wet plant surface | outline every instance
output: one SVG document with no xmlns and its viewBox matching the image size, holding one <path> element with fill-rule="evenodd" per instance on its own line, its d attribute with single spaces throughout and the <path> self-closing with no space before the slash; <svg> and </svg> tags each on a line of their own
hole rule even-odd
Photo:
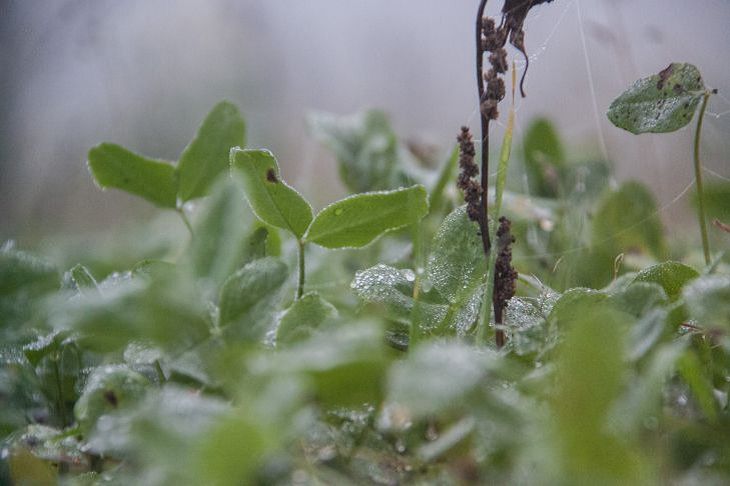
<svg viewBox="0 0 730 486">
<path fill-rule="evenodd" d="M 549 8 L 550 0 L 505 2 L 500 23 L 477 15 L 477 55 L 489 58 L 490 69 L 478 68 L 483 143 L 500 102 L 508 118 L 492 186 L 484 175 L 490 158 L 473 143 L 472 130 L 464 126 L 435 169 L 420 165 L 380 111 L 370 111 L 347 117 L 319 114 L 309 118 L 311 134 L 334 152 L 348 196 L 317 211 L 288 180 L 271 151 L 246 147 L 244 118 L 232 103 L 216 104 L 176 163 L 152 159 L 107 142 L 89 150 L 89 171 L 100 187 L 123 190 L 160 208 L 161 218 L 114 231 L 114 238 L 73 244 L 54 239 L 55 251 L 47 255 L 5 243 L 0 250 L 0 484 L 215 484 L 726 484 L 730 479 L 730 250 L 728 186 L 704 186 L 697 168 L 698 245 L 686 246 L 664 230 L 651 190 L 635 181 L 614 185 L 608 160 L 575 158 L 548 119 L 534 120 L 524 134 L 523 151 L 512 153 L 513 101 L 522 84 L 512 70 L 511 91 L 503 79 L 511 70 L 502 51 L 508 43 L 525 53 L 524 21 L 532 8 Z M 677 63 L 639 81 L 605 109 L 614 125 L 631 133 L 675 131 L 697 118 L 694 163 L 700 169 L 699 141 L 707 98 L 713 95 L 694 65 Z M 513 184 L 507 173 L 516 173 L 528 184 Z"/>
</svg>

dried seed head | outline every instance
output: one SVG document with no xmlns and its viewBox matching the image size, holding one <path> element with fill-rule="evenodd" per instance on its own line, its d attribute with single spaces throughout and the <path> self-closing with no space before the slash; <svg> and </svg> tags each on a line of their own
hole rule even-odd
<svg viewBox="0 0 730 486">
<path fill-rule="evenodd" d="M 476 152 L 470 131 L 468 127 L 462 127 L 457 139 L 459 143 L 460 154 L 459 161 L 460 173 L 457 179 L 457 186 L 464 194 L 465 201 L 467 204 L 467 213 L 472 220 L 479 221 L 481 197 L 483 192 L 480 183 L 472 179 L 480 173 L 477 165 L 474 160 Z"/>
</svg>

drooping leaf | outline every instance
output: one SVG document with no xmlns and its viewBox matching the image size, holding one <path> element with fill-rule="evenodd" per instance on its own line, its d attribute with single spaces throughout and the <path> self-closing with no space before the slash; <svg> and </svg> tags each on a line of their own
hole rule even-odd
<svg viewBox="0 0 730 486">
<path fill-rule="evenodd" d="M 271 324 L 261 313 L 267 309 L 288 277 L 287 265 L 277 258 L 268 257 L 250 262 L 227 279 L 221 289 L 219 301 L 219 326 L 227 326 L 235 323 L 240 329 L 240 334 L 248 339 L 255 341 L 262 338 L 267 330 L 267 326 Z"/>
<path fill-rule="evenodd" d="M 325 300 L 317 292 L 311 292 L 304 295 L 293 303 L 281 318 L 277 331 L 277 345 L 287 345 L 307 338 L 325 321 L 336 316 L 337 312 L 336 308 L 331 304 Z"/>
<path fill-rule="evenodd" d="M 524 137 L 524 160 L 531 194 L 542 197 L 548 197 L 555 198 L 558 194 L 559 170 L 564 166 L 565 156 L 562 144 L 556 130 L 551 122 L 544 118 L 539 118 L 531 122 Z"/>
<path fill-rule="evenodd" d="M 675 301 L 680 297 L 683 287 L 690 281 L 699 276 L 698 272 L 692 268 L 682 263 L 669 261 L 648 267 L 639 272 L 634 280 L 636 282 L 653 282 L 662 286 L 671 301 Z"/>
<path fill-rule="evenodd" d="M 443 297 L 452 303 L 459 301 L 464 298 L 464 294 L 472 290 L 474 285 L 482 280 L 486 270 L 486 265 L 478 225 L 467 217 L 465 205 L 456 209 L 445 218 L 433 240 L 431 247 L 431 253 L 428 260 L 427 274 L 428 278 Z"/>
<path fill-rule="evenodd" d="M 399 164 L 399 155 L 397 138 L 391 127 L 386 115 L 382 111 L 373 110 L 347 117 L 339 117 L 329 114 L 319 113 L 310 115 L 309 124 L 315 137 L 332 150 L 338 162 L 342 180 L 351 191 L 358 193 L 370 191 L 394 189 L 407 183 L 408 179 Z"/>
<path fill-rule="evenodd" d="M 206 195 L 211 185 L 218 176 L 228 168 L 230 151 L 233 146 L 243 147 L 245 143 L 245 123 L 236 106 L 229 102 L 221 102 L 214 107 L 203 122 L 194 138 L 181 154 L 177 169 L 179 176 L 179 196 L 182 201 L 186 201 Z"/>
<path fill-rule="evenodd" d="M 177 179 L 174 166 L 166 162 L 147 158 L 136 154 L 118 145 L 110 143 L 103 143 L 89 150 L 88 157 L 88 164 L 90 172 L 99 186 L 104 189 L 110 187 L 122 190 L 141 197 L 160 207 L 169 208 L 175 208 L 177 203 Z"/>
<path fill-rule="evenodd" d="M 689 315 L 692 319 L 696 320 L 699 326 L 710 329 L 730 330 L 730 275 L 708 275 L 699 277 L 685 286 L 682 294 L 684 298 Z"/>
<path fill-rule="evenodd" d="M 318 213 L 305 235 L 305 240 L 327 248 L 357 248 L 367 245 L 382 234 L 417 222 L 428 213 L 428 200 L 425 188 L 419 184 L 408 188 L 389 191 L 357 194 L 331 204 Z"/>
<path fill-rule="evenodd" d="M 312 209 L 308 202 L 294 189 L 283 181 L 280 176 L 278 164 L 272 153 L 266 150 L 243 150 L 239 148 L 235 148 L 230 151 L 231 169 L 232 175 L 243 183 L 246 197 L 252 209 L 258 218 L 270 225 L 287 230 L 298 238 L 302 237 L 312 221 Z"/>
<path fill-rule="evenodd" d="M 690 123 L 699 102 L 704 95 L 705 87 L 699 70 L 694 65 L 683 63 L 673 63 L 659 73 L 639 80 L 630 88 L 613 101 L 609 108 L 608 117 L 614 125 L 635 134 L 648 133 L 662 133 L 675 131 Z"/>
<path fill-rule="evenodd" d="M 600 248 L 614 257 L 620 253 L 640 250 L 649 253 L 658 259 L 664 259 L 666 252 L 666 246 L 664 241 L 662 224 L 658 215 L 656 203 L 650 192 L 641 184 L 637 182 L 629 182 L 624 184 L 615 192 L 608 193 L 599 204 L 594 217 L 592 228 L 592 242 L 595 247 Z"/>
</svg>

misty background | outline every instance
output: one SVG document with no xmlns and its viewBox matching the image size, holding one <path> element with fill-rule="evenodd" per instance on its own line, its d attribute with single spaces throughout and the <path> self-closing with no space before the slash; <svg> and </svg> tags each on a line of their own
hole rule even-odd
<svg viewBox="0 0 730 486">
<path fill-rule="evenodd" d="M 304 118 L 311 110 L 348 114 L 371 107 L 385 109 L 401 138 L 437 146 L 446 154 L 462 124 L 477 128 L 473 35 L 476 0 L 66 0 L 40 1 L 6 0 L 0 3 L 0 240 L 31 238 L 57 231 L 100 231 L 135 217 L 147 217 L 159 211 L 147 203 L 114 190 L 103 193 L 94 185 L 85 165 L 86 150 L 102 141 L 115 142 L 148 156 L 175 161 L 211 107 L 222 98 L 237 103 L 246 119 L 248 147 L 269 147 L 278 157 L 285 177 L 319 207 L 343 194 L 331 155 L 309 136 Z M 688 211 L 687 198 L 672 204 L 692 180 L 691 145 L 694 123 L 677 134 L 633 136 L 612 126 L 604 114 L 611 101 L 638 78 L 658 72 L 673 61 L 697 64 L 708 85 L 721 93 L 711 98 L 702 147 L 704 165 L 720 176 L 730 177 L 730 79 L 726 53 L 730 43 L 730 3 L 726 0 L 559 0 L 533 9 L 526 24 L 526 46 L 532 60 L 526 83 L 527 98 L 517 101 L 516 152 L 521 150 L 520 134 L 535 116 L 546 115 L 556 123 L 572 156 L 606 156 L 614 163 L 618 180 L 637 179 L 647 184 L 661 203 L 665 222 L 680 221 Z M 490 13 L 495 15 L 503 2 L 490 1 Z M 511 49 L 509 54 L 523 66 L 520 55 Z"/>
</svg>

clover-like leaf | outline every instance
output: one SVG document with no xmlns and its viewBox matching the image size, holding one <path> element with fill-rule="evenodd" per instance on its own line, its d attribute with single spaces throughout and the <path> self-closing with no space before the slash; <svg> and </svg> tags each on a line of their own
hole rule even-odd
<svg viewBox="0 0 730 486">
<path fill-rule="evenodd" d="M 614 125 L 635 134 L 648 133 L 663 133 L 675 131 L 687 125 L 691 120 L 699 102 L 705 93 L 705 87 L 699 70 L 693 64 L 673 63 L 657 74 L 637 81 L 634 85 L 613 101 L 609 108 L 607 115 Z"/>
<path fill-rule="evenodd" d="M 257 217 L 268 224 L 289 231 L 298 238 L 302 237 L 312 221 L 312 211 L 311 207 L 301 194 L 282 180 L 279 171 L 278 163 L 272 153 L 266 150 L 246 150 L 235 148 L 230 151 L 231 174 L 242 182 L 248 202 Z"/>
<path fill-rule="evenodd" d="M 287 344 L 303 340 L 311 335 L 313 331 L 325 321 L 337 315 L 337 311 L 335 307 L 324 299 L 316 292 L 311 292 L 304 295 L 293 303 L 290 308 L 286 310 L 280 321 L 277 333 L 277 344 Z"/>
<path fill-rule="evenodd" d="M 110 143 L 103 143 L 89 150 L 88 157 L 88 164 L 90 172 L 99 186 L 104 189 L 110 187 L 122 190 L 141 197 L 160 207 L 175 208 L 177 203 L 177 180 L 174 167 L 169 163 L 144 157 L 134 153 L 118 145 Z"/>
<path fill-rule="evenodd" d="M 198 130 L 194 138 L 181 154 L 178 165 L 179 181 L 179 196 L 182 201 L 186 201 L 206 195 L 212 183 L 228 167 L 230 149 L 235 146 L 244 146 L 245 134 L 245 123 L 236 106 L 229 102 L 221 102 L 212 109 Z"/>
<path fill-rule="evenodd" d="M 388 191 L 357 194 L 336 202 L 323 209 L 314 219 L 305 236 L 305 240 L 327 248 L 356 248 L 365 246 L 382 234 L 417 222 L 428 213 L 428 200 L 425 188 L 419 184 L 408 188 Z"/>
</svg>

